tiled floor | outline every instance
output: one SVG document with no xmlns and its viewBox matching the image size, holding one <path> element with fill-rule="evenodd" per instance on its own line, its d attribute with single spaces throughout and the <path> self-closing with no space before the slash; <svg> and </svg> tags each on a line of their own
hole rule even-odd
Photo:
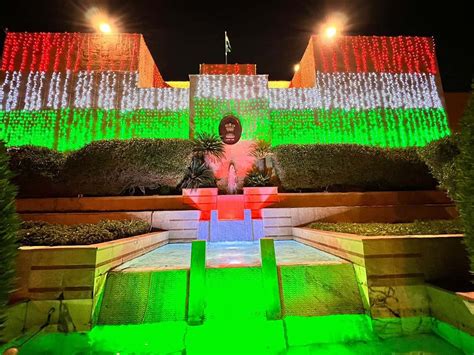
<svg viewBox="0 0 474 355">
<path fill-rule="evenodd" d="M 248 266 L 260 265 L 260 251 L 259 242 L 223 242 L 221 243 L 207 243 L 206 261 L 207 267 L 225 267 Z M 170 244 L 166 245 L 128 262 L 118 267 L 116 271 L 136 269 L 168 269 L 189 268 L 190 263 L 191 243 L 184 243 L 182 244 Z M 337 257 L 309 246 L 293 241 L 275 241 L 275 248 L 277 265 L 300 264 L 331 263 L 337 263 L 344 261 Z"/>
</svg>

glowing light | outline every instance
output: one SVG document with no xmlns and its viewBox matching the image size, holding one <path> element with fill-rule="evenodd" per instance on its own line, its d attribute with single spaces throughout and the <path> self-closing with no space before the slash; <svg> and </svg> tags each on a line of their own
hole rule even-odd
<svg viewBox="0 0 474 355">
<path fill-rule="evenodd" d="M 86 13 L 86 18 L 90 25 L 94 30 L 105 34 L 109 34 L 113 32 L 117 32 L 116 30 L 117 26 L 116 22 L 105 10 L 95 7 L 91 7 Z"/>
<path fill-rule="evenodd" d="M 323 23 L 321 24 L 318 32 L 323 34 L 324 38 L 329 39 L 327 40 L 333 39 L 336 35 L 340 35 L 347 29 L 348 25 L 348 20 L 347 16 L 343 13 L 339 12 L 335 12 L 328 15 L 325 19 Z"/>
<path fill-rule="evenodd" d="M 327 27 L 325 31 L 325 35 L 329 38 L 332 38 L 336 35 L 337 31 L 336 27 L 332 26 L 328 26 L 330 27 Z"/>
<path fill-rule="evenodd" d="M 298 72 L 300 69 L 300 64 L 295 64 L 293 70 L 294 68 L 294 72 Z"/>
<path fill-rule="evenodd" d="M 111 26 L 107 23 L 101 23 L 99 26 L 100 31 L 104 33 L 111 33 L 112 31 Z"/>
</svg>

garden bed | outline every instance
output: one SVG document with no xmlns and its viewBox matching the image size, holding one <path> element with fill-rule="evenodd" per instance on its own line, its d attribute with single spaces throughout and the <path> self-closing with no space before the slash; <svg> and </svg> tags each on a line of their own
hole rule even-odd
<svg viewBox="0 0 474 355">
<path fill-rule="evenodd" d="M 435 220 L 415 221 L 411 223 L 330 223 L 316 222 L 308 225 L 309 228 L 320 230 L 354 234 L 365 236 L 397 236 L 420 235 L 460 234 L 464 233 L 464 229 L 460 219 L 453 219 L 451 220 Z"/>
<path fill-rule="evenodd" d="M 18 233 L 21 246 L 47 246 L 70 245 L 87 245 L 108 242 L 114 240 L 136 236 L 150 232 L 151 228 L 150 224 L 141 220 L 103 220 L 96 224 L 74 224 L 70 225 L 52 224 L 41 221 L 26 221 L 22 223 L 20 231 Z"/>
</svg>

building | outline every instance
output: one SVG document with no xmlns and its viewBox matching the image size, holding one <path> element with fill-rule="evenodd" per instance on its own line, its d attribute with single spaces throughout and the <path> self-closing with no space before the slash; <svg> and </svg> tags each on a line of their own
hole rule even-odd
<svg viewBox="0 0 474 355">
<path fill-rule="evenodd" d="M 104 139 L 153 138 L 189 138 L 201 132 L 218 133 L 221 120 L 228 116 L 236 117 L 242 128 L 240 145 L 259 138 L 274 144 L 352 143 L 388 147 L 421 146 L 450 134 L 433 40 L 425 37 L 390 37 L 344 36 L 328 39 L 321 36 L 312 36 L 289 87 L 274 87 L 266 75 L 257 74 L 255 65 L 201 65 L 199 74 L 189 76 L 189 85 L 173 86 L 164 81 L 141 34 L 7 33 L 0 70 L 0 139 L 5 140 L 8 146 L 31 144 L 65 151 L 79 148 L 92 141 Z"/>
</svg>

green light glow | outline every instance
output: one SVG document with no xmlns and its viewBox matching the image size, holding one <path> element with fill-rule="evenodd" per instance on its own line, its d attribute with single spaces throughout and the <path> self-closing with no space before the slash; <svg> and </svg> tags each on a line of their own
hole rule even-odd
<svg viewBox="0 0 474 355">
<path fill-rule="evenodd" d="M 98 319 L 98 324 L 131 324 L 178 321 L 186 320 L 187 291 L 188 279 L 187 270 L 161 270 L 150 272 L 112 272 L 107 277 L 103 298 Z"/>
<path fill-rule="evenodd" d="M 281 304 L 279 284 L 274 244 L 274 240 L 269 238 L 262 238 L 260 241 L 263 289 L 265 293 L 265 299 L 267 302 L 266 311 L 267 319 L 272 320 L 281 319 L 282 314 L 281 309 Z"/>
<path fill-rule="evenodd" d="M 445 109 L 377 109 L 364 111 L 336 109 L 329 110 L 323 109 L 317 110 L 275 110 L 271 112 L 272 146 L 283 144 L 310 144 L 314 143 L 325 144 L 358 144 L 385 147 L 425 146 L 428 142 L 450 135 Z"/>
<path fill-rule="evenodd" d="M 223 117 L 228 114 L 232 114 L 239 118 L 242 126 L 242 140 L 262 139 L 269 140 L 271 137 L 271 131 L 268 101 L 267 99 L 233 100 L 209 99 L 200 99 L 194 98 L 194 114 L 193 118 L 195 134 L 204 132 L 211 133 L 218 133 L 218 126 Z"/>
<path fill-rule="evenodd" d="M 108 326 L 97 326 L 87 333 L 43 333 L 35 337 L 20 348 L 20 354 L 84 354 L 88 353 L 113 354 L 182 354 L 185 350 L 186 354 L 299 354 L 399 354 L 418 353 L 463 355 L 462 351 L 432 334 L 422 334 L 391 338 L 383 340 L 375 338 L 370 332 L 370 318 L 364 315 L 341 315 L 324 317 L 299 317 L 281 321 L 267 321 L 255 320 L 223 322 L 210 322 L 200 326 L 187 326 L 185 322 L 166 322 L 151 324 Z M 470 346 L 461 348 L 467 353 L 472 353 L 472 337 L 465 334 L 466 340 L 470 340 Z M 20 339 L 0 348 L 0 352 L 22 343 Z M 288 334 L 290 346 L 286 349 L 285 328 Z"/>
<path fill-rule="evenodd" d="M 206 241 L 202 240 L 192 241 L 191 258 L 189 281 L 189 289 L 188 324 L 201 324 L 204 318 L 205 298 L 206 270 Z"/>
<path fill-rule="evenodd" d="M 194 114 L 190 125 L 189 110 L 171 111 L 140 110 L 125 112 L 117 110 L 91 109 L 75 109 L 28 111 L 0 111 L 0 139 L 6 141 L 8 146 L 30 145 L 43 146 L 63 151 L 77 149 L 93 141 L 102 139 L 157 138 L 189 138 L 191 125 L 195 132 L 217 133 L 220 120 L 227 114 L 235 114 L 241 121 L 243 129 L 242 140 L 264 139 L 272 142 L 273 146 L 284 144 L 326 144 L 347 143 L 386 147 L 425 146 L 428 142 L 450 135 L 445 109 L 377 109 L 361 111 L 357 110 L 329 109 L 305 110 L 270 110 L 266 99 L 238 100 L 194 99 Z"/>
<path fill-rule="evenodd" d="M 125 112 L 117 110 L 89 109 L 65 109 L 63 110 L 23 111 L 0 111 L 0 139 L 5 140 L 8 146 L 31 145 L 55 148 L 60 151 L 65 151 L 77 149 L 93 141 L 104 139 L 127 139 L 135 137 L 146 138 L 189 138 L 189 110 L 183 110 L 174 112 L 169 111 L 140 110 Z"/>
</svg>

